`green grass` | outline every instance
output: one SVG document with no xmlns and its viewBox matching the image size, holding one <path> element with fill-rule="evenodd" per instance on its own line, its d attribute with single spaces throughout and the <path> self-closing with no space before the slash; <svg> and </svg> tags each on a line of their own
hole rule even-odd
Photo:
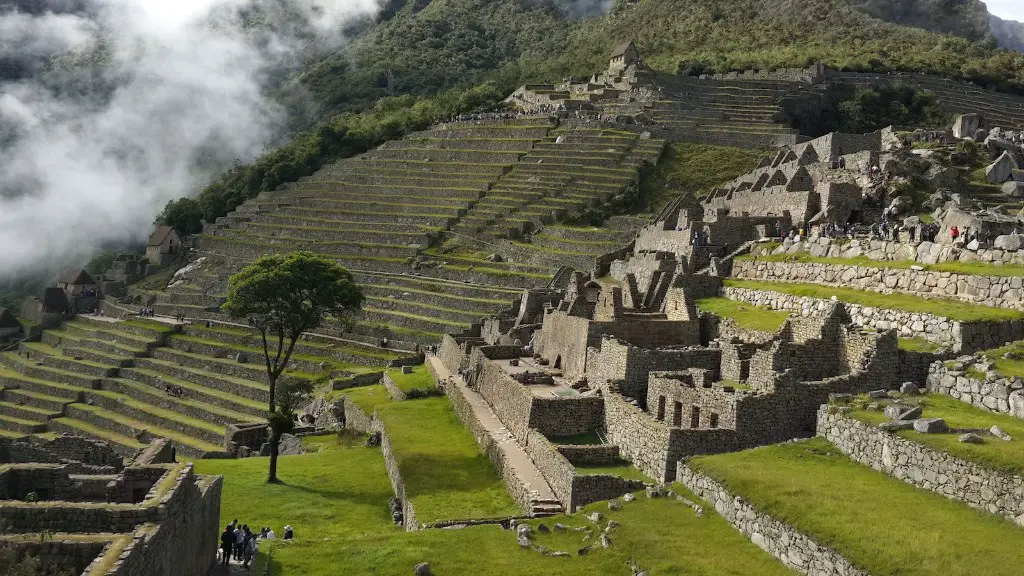
<svg viewBox="0 0 1024 576">
<path fill-rule="evenodd" d="M 906 351 L 928 353 L 932 353 L 937 351 L 943 347 L 940 345 L 921 338 L 916 337 L 914 338 L 898 338 L 898 345 L 899 349 Z"/>
<path fill-rule="evenodd" d="M 861 569 L 875 575 L 928 576 L 939 574 L 947 576 L 1006 576 L 1020 574 L 1020 551 L 1024 543 L 1024 532 L 1005 519 L 971 509 L 966 505 L 917 488 L 849 460 L 822 438 L 773 446 L 729 454 L 694 458 L 693 468 L 720 481 L 732 494 L 743 497 L 760 510 L 792 526 L 821 544 L 833 548 Z"/>
<path fill-rule="evenodd" d="M 599 445 L 604 443 L 596 432 L 587 432 L 585 433 L 567 436 L 555 436 L 546 438 L 553 444 L 558 445 Z"/>
<path fill-rule="evenodd" d="M 902 269 L 909 269 L 913 266 L 921 267 L 925 270 L 941 272 L 947 272 L 966 275 L 1012 277 L 1024 275 L 1024 265 L 998 265 L 986 262 L 946 262 L 935 264 L 923 264 L 915 261 L 905 260 L 873 260 L 865 256 L 849 258 L 816 257 L 806 253 L 782 254 L 756 256 L 755 260 L 769 262 L 791 262 L 814 263 L 875 268 Z M 753 260 L 755 257 L 750 255 L 741 255 L 736 260 Z"/>
<path fill-rule="evenodd" d="M 280 458 L 279 467 L 280 484 L 265 484 L 268 458 L 199 461 L 196 465 L 196 473 L 224 475 L 220 525 L 235 519 L 251 527 L 272 526 L 279 535 L 286 523 L 295 527 L 297 539 L 291 542 L 276 541 L 272 546 L 265 544 L 252 574 L 261 574 L 268 550 L 273 549 L 272 576 L 335 576 L 339 574 L 394 575 L 410 573 L 415 564 L 426 560 L 437 575 L 507 576 L 545 574 L 563 576 L 629 576 L 628 557 L 653 574 L 684 574 L 688 576 L 760 575 L 775 576 L 794 574 L 757 548 L 704 504 L 705 517 L 699 519 L 683 502 L 668 498 L 639 499 L 612 513 L 603 502 L 588 506 L 584 512 L 598 511 L 620 524 L 611 534 L 613 545 L 580 557 L 574 552 L 583 545 L 582 532 L 537 534 L 537 543 L 574 554 L 567 558 L 550 557 L 518 548 L 515 533 L 492 525 L 461 529 L 408 532 L 392 525 L 387 506 L 392 493 L 379 448 L 366 448 L 362 437 L 346 435 L 307 437 L 303 443 L 322 452 Z M 550 528 L 556 521 L 571 526 L 592 526 L 579 514 L 543 519 Z M 697 499 L 677 485 L 674 490 L 693 500 Z"/>
<path fill-rule="evenodd" d="M 381 383 L 369 386 L 352 388 L 343 391 L 342 393 L 347 399 L 351 401 L 369 416 L 380 406 L 391 403 L 392 401 L 385 388 Z"/>
<path fill-rule="evenodd" d="M 730 287 L 779 292 L 799 296 L 823 299 L 829 299 L 833 296 L 844 302 L 872 307 L 902 310 L 910 312 L 931 314 L 963 322 L 988 321 L 1007 321 L 1021 318 L 1024 314 L 1018 311 L 973 304 L 957 300 L 936 298 L 930 299 L 899 293 L 890 294 L 847 288 L 831 287 L 814 284 L 757 281 L 753 280 L 725 279 L 725 286 Z"/>
<path fill-rule="evenodd" d="M 730 318 L 743 328 L 768 332 L 774 332 L 781 327 L 789 316 L 789 312 L 774 311 L 766 307 L 757 306 L 723 297 L 712 297 L 698 300 L 696 304 L 701 310 L 715 314 L 724 318 Z"/>
<path fill-rule="evenodd" d="M 1015 475 L 1024 475 L 1024 420 L 1007 415 L 987 411 L 943 394 L 930 394 L 922 398 L 923 418 L 943 418 L 951 428 L 976 428 L 987 429 L 996 424 L 1014 439 L 1008 442 L 986 435 L 984 444 L 959 443 L 959 433 L 932 434 L 921 434 L 911 430 L 897 431 L 898 436 L 976 463 L 984 467 Z M 859 420 L 874 425 L 889 420 L 879 411 L 871 411 L 858 408 L 849 413 Z"/>
<path fill-rule="evenodd" d="M 652 479 L 635 467 L 630 462 L 623 460 L 614 463 L 599 465 L 574 465 L 578 475 L 594 475 L 605 474 L 617 476 L 630 480 L 635 480 L 650 483 L 655 483 Z"/>
<path fill-rule="evenodd" d="M 765 151 L 680 142 L 669 144 L 656 167 L 641 179 L 641 195 L 646 198 L 651 210 L 657 211 L 665 204 L 677 196 L 680 189 L 700 195 L 704 195 L 714 187 L 728 182 L 737 177 L 754 169 L 765 153 Z"/>
<path fill-rule="evenodd" d="M 400 390 L 407 393 L 413 390 L 423 390 L 428 391 L 435 390 L 437 386 L 436 381 L 425 365 L 414 366 L 412 374 L 406 374 L 402 373 L 402 369 L 391 369 L 386 372 Z"/>
<path fill-rule="evenodd" d="M 508 517 L 520 514 L 519 509 L 508 495 L 488 458 L 481 453 L 471 433 L 464 427 L 455 414 L 448 399 L 444 396 L 378 405 L 378 414 L 392 443 L 393 450 L 406 487 L 406 492 L 416 511 L 418 521 L 423 524 L 441 520 Z"/>
<path fill-rule="evenodd" d="M 1010 377 L 1024 377 L 1024 359 L 1020 359 L 1016 360 L 1003 358 L 1004 354 L 1011 353 L 1016 354 L 1024 358 L 1024 341 L 1013 343 L 1003 347 L 985 352 L 984 355 L 992 360 L 996 370 L 1005 376 Z"/>
</svg>

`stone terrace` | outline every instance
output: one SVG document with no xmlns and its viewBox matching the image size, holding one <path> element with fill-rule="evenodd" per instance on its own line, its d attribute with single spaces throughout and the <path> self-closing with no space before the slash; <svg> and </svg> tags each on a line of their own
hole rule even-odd
<svg viewBox="0 0 1024 576">
<path fill-rule="evenodd" d="M 192 458 L 231 456 L 225 426 L 262 421 L 268 399 L 262 355 L 255 333 L 242 326 L 221 326 L 209 329 L 197 325 L 175 326 L 137 320 L 118 322 L 79 316 L 56 329 L 44 331 L 41 343 L 22 343 L 20 350 L 0 353 L 0 434 L 13 437 L 37 434 L 68 433 L 106 441 L 123 455 L 133 454 L 152 438 L 169 437 L 179 453 Z M 307 338 L 298 345 L 292 366 L 292 377 L 331 378 L 340 383 L 376 371 L 371 365 L 382 366 L 401 357 L 397 352 L 379 351 L 371 358 L 358 348 L 332 345 Z M 169 394 L 167 387 L 180 388 L 180 394 Z"/>
</svg>

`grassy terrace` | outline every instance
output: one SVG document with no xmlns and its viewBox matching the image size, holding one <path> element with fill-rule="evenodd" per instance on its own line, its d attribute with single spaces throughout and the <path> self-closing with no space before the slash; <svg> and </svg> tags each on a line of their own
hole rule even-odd
<svg viewBox="0 0 1024 576">
<path fill-rule="evenodd" d="M 615 463 L 600 465 L 573 465 L 578 475 L 597 475 L 606 474 L 620 477 L 631 480 L 653 483 L 653 480 L 635 467 L 628 461 L 622 460 Z"/>
<path fill-rule="evenodd" d="M 1002 357 L 1009 352 L 1024 357 L 1024 342 L 1016 342 L 1003 347 L 985 352 L 985 356 L 992 360 L 997 371 L 1007 377 L 1024 377 L 1024 360 L 1015 360 Z"/>
<path fill-rule="evenodd" d="M 1009 277 L 1024 276 L 1024 265 L 1005 265 L 983 262 L 947 262 L 936 264 L 922 264 L 918 262 L 906 260 L 897 260 L 887 261 L 870 259 L 865 256 L 853 258 L 839 258 L 815 257 L 805 253 L 757 256 L 741 255 L 735 260 L 755 260 L 769 262 L 790 262 L 815 263 L 878 268 L 909 269 L 913 266 L 918 266 L 926 270 L 955 273 L 964 275 L 1005 276 Z"/>
<path fill-rule="evenodd" d="M 743 328 L 768 332 L 774 332 L 781 326 L 789 316 L 789 312 L 774 311 L 765 307 L 758 306 L 721 297 L 711 297 L 697 300 L 696 304 L 700 310 L 718 315 L 724 318 L 730 318 Z"/>
<path fill-rule="evenodd" d="M 896 432 L 902 437 L 942 452 L 945 452 L 985 467 L 1016 475 L 1024 475 L 1024 421 L 1008 415 L 990 412 L 970 405 L 943 394 L 929 394 L 921 399 L 924 418 L 943 418 L 951 428 L 973 428 L 987 429 L 996 424 L 1012 437 L 1010 442 L 987 436 L 984 444 L 959 443 L 959 433 L 921 434 L 913 430 L 905 430 Z M 863 399 L 850 414 L 859 420 L 874 425 L 889 420 L 879 411 L 870 411 L 863 408 L 868 402 Z"/>
<path fill-rule="evenodd" d="M 917 488 L 849 460 L 822 438 L 773 446 L 729 454 L 694 458 L 693 467 L 723 483 L 732 494 L 743 497 L 760 510 L 783 521 L 822 544 L 833 548 L 861 569 L 876 575 L 926 576 L 938 574 L 949 576 L 1005 576 L 1020 574 L 1020 551 L 1024 543 L 1024 532 L 1008 521 L 970 508 L 963 504 Z"/>
<path fill-rule="evenodd" d="M 942 348 L 941 345 L 919 338 L 898 338 L 898 348 L 905 351 L 930 353 L 935 352 Z"/>
<path fill-rule="evenodd" d="M 404 374 L 401 369 L 391 369 L 386 372 L 399 389 L 407 393 L 413 390 L 421 390 L 430 391 L 436 389 L 436 381 L 427 369 L 425 365 L 420 365 L 413 368 L 412 374 Z"/>
<path fill-rule="evenodd" d="M 595 574 L 630 576 L 629 557 L 651 574 L 682 574 L 702 576 L 743 575 L 781 576 L 794 573 L 758 549 L 705 505 L 705 518 L 698 518 L 684 503 L 668 498 L 647 499 L 642 497 L 612 513 L 603 502 L 587 507 L 584 512 L 597 511 L 621 524 L 611 534 L 613 545 L 607 549 L 597 548 L 583 557 L 575 554 L 584 545 L 581 532 L 554 532 L 536 535 L 538 544 L 572 553 L 571 557 L 544 556 L 517 546 L 515 533 L 492 525 L 453 530 L 430 530 L 408 533 L 392 524 L 386 504 L 392 495 L 380 450 L 365 447 L 363 438 L 355 436 L 317 436 L 303 439 L 306 446 L 320 452 L 296 456 L 283 456 L 280 461 L 281 484 L 264 484 L 267 458 L 201 461 L 196 464 L 197 473 L 225 475 L 221 513 L 222 525 L 235 518 L 252 526 L 273 526 L 278 533 L 287 522 L 295 527 L 296 539 L 288 543 L 279 540 L 271 547 L 264 545 L 252 573 L 260 575 L 272 548 L 271 576 L 337 576 L 340 567 L 353 567 L 352 573 L 386 575 L 411 573 L 416 562 L 429 561 L 433 572 L 440 575 L 469 574 L 480 576 L 555 574 L 562 576 L 589 576 Z M 555 522 L 581 527 L 589 525 L 580 513 L 543 520 L 550 527 Z M 694 499 L 680 487 L 674 487 L 679 493 Z"/>
<path fill-rule="evenodd" d="M 226 343 L 217 339 L 183 335 L 174 335 L 170 339 L 213 346 L 228 350 L 245 353 L 256 361 L 262 361 L 264 357 L 262 349 L 253 348 Z M 292 358 L 298 360 L 302 360 L 315 363 L 328 363 L 328 370 L 342 370 L 357 374 L 373 372 L 375 368 L 340 361 L 329 357 L 321 356 L 313 356 L 305 354 L 293 353 Z M 206 356 L 200 357 L 207 362 L 238 364 L 231 360 Z M 286 374 L 302 377 L 302 373 L 292 370 L 285 370 Z"/>
<path fill-rule="evenodd" d="M 378 406 L 378 414 L 392 443 L 392 447 L 406 487 L 407 496 L 415 508 L 418 521 L 422 524 L 441 520 L 502 517 L 518 515 L 520 510 L 507 493 L 488 458 L 481 453 L 472 435 L 461 423 L 445 396 L 391 403 Z"/>
<path fill-rule="evenodd" d="M 826 299 L 836 296 L 840 301 L 865 306 L 901 310 L 916 313 L 930 314 L 963 322 L 988 321 L 1004 321 L 1022 318 L 1024 314 L 1018 311 L 973 304 L 957 300 L 934 298 L 925 298 L 899 293 L 890 294 L 847 288 L 831 287 L 814 284 L 774 282 L 734 279 L 725 279 L 725 286 L 783 293 L 798 296 Z"/>
<path fill-rule="evenodd" d="M 300 342 L 305 348 L 321 350 L 325 357 L 329 357 L 335 352 L 343 352 L 355 355 L 385 360 L 392 360 L 402 357 L 402 354 L 370 347 L 356 346 L 342 342 L 334 342 L 330 344 L 306 341 Z M 260 337 L 255 331 L 240 328 L 236 329 L 226 327 L 222 325 L 216 325 L 210 328 L 206 328 L 200 325 L 194 325 L 190 328 L 210 336 L 215 341 L 218 334 L 237 337 L 249 337 L 254 346 L 261 346 Z"/>
</svg>

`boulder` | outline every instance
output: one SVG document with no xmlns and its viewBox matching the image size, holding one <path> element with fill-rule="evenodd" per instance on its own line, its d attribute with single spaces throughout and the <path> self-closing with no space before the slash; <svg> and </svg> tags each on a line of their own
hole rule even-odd
<svg viewBox="0 0 1024 576">
<path fill-rule="evenodd" d="M 997 158 L 1003 153 L 1008 152 L 1012 154 L 1019 152 L 1020 148 L 1012 142 L 1000 137 L 990 135 L 985 139 L 984 143 L 989 153 L 991 158 Z"/>
<path fill-rule="evenodd" d="M 623 501 L 629 503 L 627 502 L 631 502 L 635 500 L 635 495 L 631 493 L 626 493 L 628 494 L 623 495 Z"/>
<path fill-rule="evenodd" d="M 948 191 L 940 190 L 932 194 L 924 201 L 923 205 L 924 209 L 933 210 L 943 207 L 949 198 Z"/>
<path fill-rule="evenodd" d="M 965 152 L 951 152 L 948 157 L 949 163 L 953 165 L 967 165 L 970 161 L 970 155 Z"/>
<path fill-rule="evenodd" d="M 993 163 L 986 168 L 986 178 L 989 182 L 1001 184 L 1009 180 L 1014 170 L 1021 169 L 1017 162 L 1009 152 L 1004 152 Z"/>
<path fill-rule="evenodd" d="M 922 411 L 921 407 L 915 406 L 908 406 L 897 404 L 892 404 L 894 405 L 887 406 L 884 411 L 885 416 L 895 421 L 908 421 L 920 418 Z"/>
<path fill-rule="evenodd" d="M 993 244 L 994 248 L 1006 251 L 1017 251 L 1021 249 L 1022 245 L 1021 235 L 1013 234 L 1008 235 L 997 236 Z"/>
<path fill-rule="evenodd" d="M 414 576 L 431 576 L 430 564 L 426 562 L 422 562 L 415 565 L 414 571 Z"/>
<path fill-rule="evenodd" d="M 975 239 L 971 241 L 964 247 L 968 250 L 977 252 L 981 247 L 979 241 Z"/>
<path fill-rule="evenodd" d="M 948 167 L 944 168 L 936 165 L 931 167 L 925 175 L 925 180 L 931 185 L 936 188 L 948 188 L 952 190 L 961 190 L 963 187 L 960 178 L 960 173 L 956 168 Z"/>
<path fill-rule="evenodd" d="M 914 428 L 917 432 L 927 434 L 936 433 L 940 433 L 948 431 L 948 426 L 944 420 L 940 418 L 923 418 L 921 419 L 914 420 Z"/>
<path fill-rule="evenodd" d="M 601 521 L 603 519 L 603 515 L 598 512 L 594 512 L 588 515 L 587 514 L 587 519 L 591 521 L 596 523 Z"/>
<path fill-rule="evenodd" d="M 878 428 L 883 431 L 889 432 L 893 432 L 901 430 L 908 430 L 914 428 L 914 421 L 892 421 L 890 422 L 883 422 L 878 425 Z"/>
<path fill-rule="evenodd" d="M 912 395 L 919 395 L 920 391 L 917 385 L 912 382 L 906 382 L 901 385 L 900 390 L 901 394 Z"/>
<path fill-rule="evenodd" d="M 960 139 L 974 137 L 981 126 L 981 117 L 979 114 L 969 113 L 957 117 L 954 122 L 952 128 L 954 137 Z"/>
<path fill-rule="evenodd" d="M 622 505 L 619 501 L 616 500 L 612 500 L 608 502 L 608 506 L 609 510 L 616 511 L 621 509 Z"/>
<path fill-rule="evenodd" d="M 980 128 L 974 132 L 974 140 L 977 142 L 983 142 L 989 136 L 989 132 L 984 128 Z"/>
<path fill-rule="evenodd" d="M 543 533 L 550 533 L 551 529 L 545 524 L 544 523 L 540 523 L 537 527 L 538 532 Z"/>
<path fill-rule="evenodd" d="M 965 433 L 960 436 L 958 440 L 960 443 L 979 444 L 983 444 L 984 442 L 983 438 L 977 434 L 973 433 Z"/>
<path fill-rule="evenodd" d="M 1002 187 L 1002 193 L 1012 197 L 1020 197 L 1024 196 L 1024 182 L 1020 181 L 1011 180 L 1004 183 Z"/>
<path fill-rule="evenodd" d="M 896 215 L 905 213 L 909 211 L 913 208 L 913 198 L 904 194 L 893 199 L 887 210 L 891 214 Z"/>
<path fill-rule="evenodd" d="M 876 390 L 868 392 L 868 396 L 875 399 L 884 398 L 888 396 L 888 390 Z"/>
<path fill-rule="evenodd" d="M 280 456 L 293 455 L 300 455 L 305 453 L 302 443 L 300 438 L 291 434 L 281 434 L 278 451 Z"/>
<path fill-rule="evenodd" d="M 1010 408 L 1010 413 L 1015 417 L 1024 419 L 1024 394 L 1020 391 L 1015 391 L 1009 395 L 1008 403 Z"/>
</svg>

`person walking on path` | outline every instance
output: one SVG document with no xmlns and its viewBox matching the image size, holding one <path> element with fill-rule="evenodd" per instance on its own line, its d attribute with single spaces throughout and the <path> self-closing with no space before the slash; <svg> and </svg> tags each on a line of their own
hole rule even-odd
<svg viewBox="0 0 1024 576">
<path fill-rule="evenodd" d="M 243 553 L 243 568 L 248 569 L 251 562 L 257 550 L 258 545 L 256 535 L 251 532 L 247 526 L 245 528 L 245 539 L 243 545 L 244 548 Z"/>
<path fill-rule="evenodd" d="M 243 546 L 245 535 L 245 531 L 243 530 L 243 526 L 236 525 L 234 532 L 235 541 L 234 552 L 234 557 L 236 561 L 242 561 Z"/>
<path fill-rule="evenodd" d="M 231 525 L 227 525 L 221 536 L 221 550 L 222 554 L 221 559 L 221 565 L 225 567 L 229 566 L 230 561 L 235 541 L 235 537 Z"/>
</svg>

